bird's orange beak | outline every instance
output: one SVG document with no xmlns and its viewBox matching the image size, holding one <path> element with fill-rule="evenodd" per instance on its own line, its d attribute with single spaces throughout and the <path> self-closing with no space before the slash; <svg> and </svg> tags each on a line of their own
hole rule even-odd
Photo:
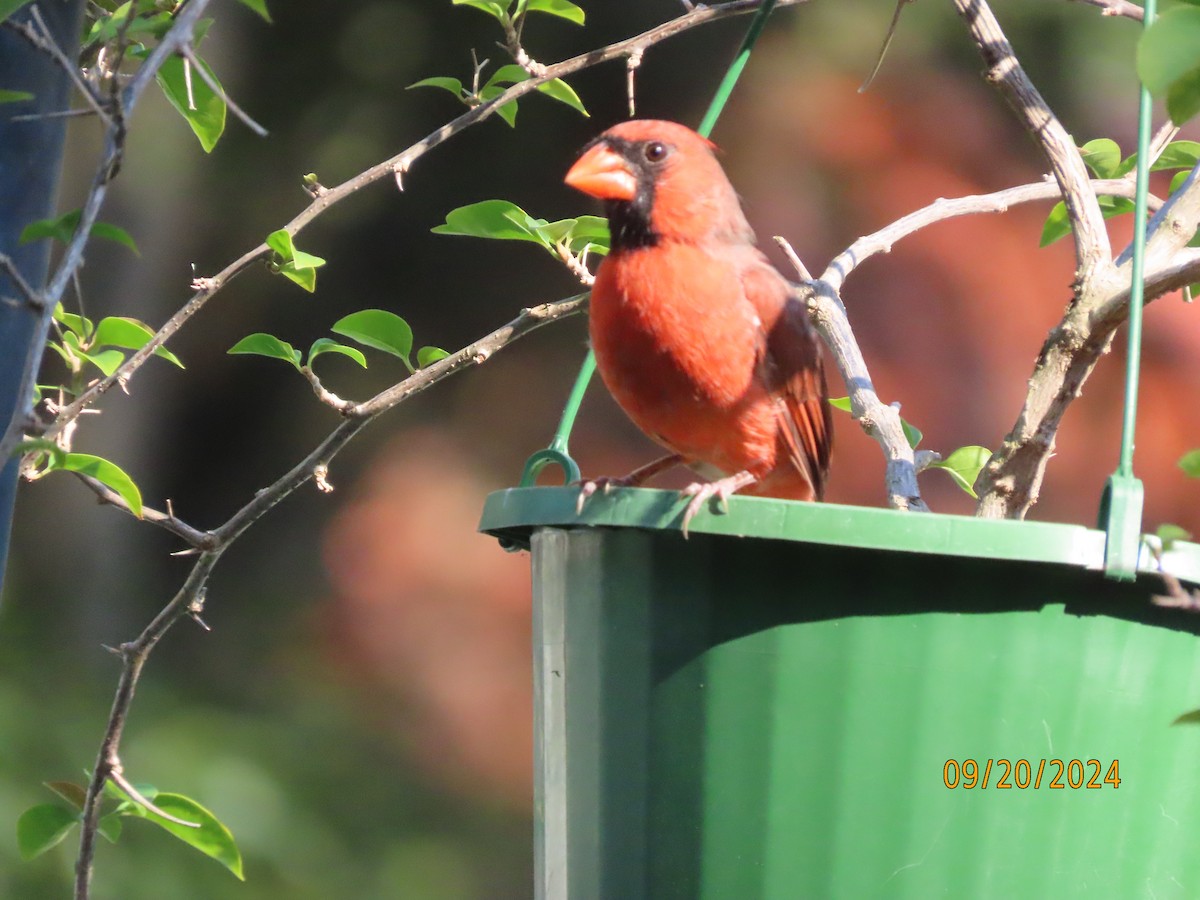
<svg viewBox="0 0 1200 900">
<path fill-rule="evenodd" d="M 570 169 L 564 179 L 566 184 L 596 198 L 607 200 L 633 200 L 637 192 L 637 179 L 628 162 L 620 155 L 601 142 L 585 152 Z"/>
</svg>

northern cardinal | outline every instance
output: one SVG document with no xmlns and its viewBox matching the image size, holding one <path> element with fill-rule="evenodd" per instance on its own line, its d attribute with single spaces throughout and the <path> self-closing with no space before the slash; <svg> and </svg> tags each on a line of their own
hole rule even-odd
<svg viewBox="0 0 1200 900">
<path fill-rule="evenodd" d="M 603 382 L 634 423 L 671 454 L 620 479 L 605 478 L 583 484 L 579 507 L 599 486 L 633 486 L 679 462 L 714 482 L 692 484 L 682 493 L 691 498 L 683 515 L 683 532 L 707 499 L 716 496 L 724 503 L 735 492 L 798 500 L 821 499 L 830 458 L 832 423 L 818 339 L 802 303 L 791 299 L 791 287 L 758 249 L 735 192 L 714 154 L 715 145 L 685 126 L 670 121 L 630 120 L 609 129 L 588 145 L 564 178 L 568 185 L 604 201 L 612 237 L 611 250 L 597 270 L 590 301 L 590 339 Z"/>
</svg>

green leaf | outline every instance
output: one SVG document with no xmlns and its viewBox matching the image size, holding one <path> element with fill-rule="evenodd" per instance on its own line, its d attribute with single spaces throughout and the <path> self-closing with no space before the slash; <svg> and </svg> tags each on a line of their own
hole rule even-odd
<svg viewBox="0 0 1200 900">
<path fill-rule="evenodd" d="M 574 89 L 559 77 L 538 86 L 537 90 L 575 109 L 586 117 L 590 116 Z"/>
<path fill-rule="evenodd" d="M 1140 37 L 1137 49 L 1137 69 L 1139 77 L 1148 90 L 1156 97 L 1166 97 L 1169 114 L 1176 124 L 1183 124 L 1200 106 L 1200 21 L 1200 8 L 1192 6 L 1180 6 L 1163 13 Z"/>
<path fill-rule="evenodd" d="M 116 242 L 128 247 L 131 251 L 140 256 L 140 252 L 135 242 L 128 232 L 118 226 L 103 222 L 95 222 L 90 231 L 92 236 Z"/>
<path fill-rule="evenodd" d="M 1192 119 L 1200 110 L 1200 66 L 1194 69 L 1173 83 L 1168 90 L 1166 97 L 1166 103 L 1168 114 L 1174 123 L 1181 125 Z"/>
<path fill-rule="evenodd" d="M 171 105 L 185 118 L 206 153 L 210 153 L 223 133 L 226 117 L 226 105 L 221 96 L 214 92 L 199 74 L 192 72 L 190 102 L 185 73 L 185 60 L 178 56 L 171 56 L 164 63 L 156 75 L 156 79 Z M 210 66 L 201 59 L 197 58 L 198 64 L 219 84 Z"/>
<path fill-rule="evenodd" d="M 27 861 L 32 859 L 52 848 L 62 841 L 74 825 L 78 824 L 78 815 L 57 804 L 41 804 L 25 810 L 18 819 L 17 824 L 18 849 L 22 858 Z"/>
<path fill-rule="evenodd" d="M 93 323 L 85 317 L 65 312 L 61 302 L 56 305 L 54 319 L 67 329 L 73 332 L 82 340 L 88 340 L 94 331 Z"/>
<path fill-rule="evenodd" d="M 122 822 L 120 817 L 121 813 L 113 812 L 101 817 L 98 821 L 97 826 L 98 832 L 111 843 L 117 843 L 120 837 L 122 830 Z"/>
<path fill-rule="evenodd" d="M 518 105 L 516 99 L 497 107 L 496 112 L 510 127 L 515 127 Z M 490 84 L 479 91 L 479 99 L 485 103 L 490 102 L 504 92 L 505 88 L 498 85 Z"/>
<path fill-rule="evenodd" d="M 519 65 L 513 64 L 507 64 L 497 68 L 484 84 L 484 88 L 496 86 L 506 86 L 526 80 L 530 77 L 529 73 Z"/>
<path fill-rule="evenodd" d="M 0 0 L 0 22 L 6 20 L 14 13 L 32 1 L 30 0 Z"/>
<path fill-rule="evenodd" d="M 923 432 L 901 416 L 901 423 L 902 429 L 907 441 L 912 449 L 916 449 L 920 443 L 923 437 Z"/>
<path fill-rule="evenodd" d="M 279 273 L 283 275 L 310 293 L 315 292 L 316 278 L 316 270 L 314 266 L 300 267 L 293 263 L 289 262 L 279 266 Z M 320 260 L 320 264 L 324 264 L 324 260 Z"/>
<path fill-rule="evenodd" d="M 115 491 L 125 502 L 136 517 L 142 518 L 143 503 L 140 491 L 132 479 L 117 465 L 101 457 L 79 453 L 67 453 L 60 468 L 66 471 L 73 471 L 90 476 Z"/>
<path fill-rule="evenodd" d="M 1164 551 L 1169 551 L 1176 541 L 1187 541 L 1192 538 L 1192 534 L 1180 526 L 1169 523 L 1165 523 L 1158 526 L 1155 533 L 1160 540 Z"/>
<path fill-rule="evenodd" d="M 1176 169 L 1192 169 L 1200 159 L 1200 142 L 1185 140 L 1170 142 L 1151 167 L 1152 171 L 1156 171 Z"/>
<path fill-rule="evenodd" d="M 125 317 L 106 317 L 100 321 L 91 344 L 94 347 L 110 346 L 133 350 L 140 349 L 154 337 L 154 332 L 150 327 L 136 319 Z M 175 354 L 161 346 L 154 350 L 154 355 L 162 358 L 181 368 L 185 367 Z"/>
<path fill-rule="evenodd" d="M 268 23 L 273 23 L 266 4 L 266 0 L 238 0 L 244 5 L 252 10 L 259 15 L 262 19 Z"/>
<path fill-rule="evenodd" d="M 267 236 L 265 243 L 281 257 L 277 264 L 277 271 L 311 293 L 315 290 L 317 268 L 326 264 L 324 259 L 297 249 L 294 245 L 291 235 L 284 229 L 280 229 Z"/>
<path fill-rule="evenodd" d="M 535 224 L 532 230 L 543 239 L 544 244 L 551 246 L 564 241 L 572 252 L 578 254 L 587 246 L 590 252 L 596 252 L 602 255 L 607 252 L 611 239 L 607 221 L 602 217 L 586 215 L 573 219 L 566 219 L 540 225 Z"/>
<path fill-rule="evenodd" d="M 1061 200 L 1052 209 L 1045 222 L 1039 246 L 1044 248 L 1071 233 L 1071 228 L 1065 205 Z M 1134 201 L 1125 198 L 1102 195 L 1097 198 L 1099 207 L 1105 220 L 1134 210 Z"/>
<path fill-rule="evenodd" d="M 482 201 L 452 210 L 447 214 L 445 223 L 432 229 L 433 233 L 506 240 L 523 240 L 548 246 L 546 240 L 538 233 L 537 228 L 549 224 L 542 220 L 535 219 L 519 207 L 508 201 L 496 199 Z"/>
<path fill-rule="evenodd" d="M 1116 142 L 1107 138 L 1100 138 L 1088 142 L 1079 149 L 1084 161 L 1095 173 L 1098 178 L 1109 179 L 1117 177 L 1117 172 L 1122 162 L 1121 151 Z"/>
<path fill-rule="evenodd" d="M 84 808 L 86 798 L 86 789 L 82 786 L 72 782 L 60 781 L 44 782 L 46 787 L 80 811 Z"/>
<path fill-rule="evenodd" d="M 222 864 L 240 880 L 244 880 L 242 857 L 230 830 L 211 812 L 194 800 L 181 794 L 161 792 L 153 799 L 154 804 L 167 813 L 188 822 L 196 823 L 200 826 L 196 828 L 184 826 L 163 818 L 152 811 L 145 809 L 145 818 L 153 822 L 180 840 Z"/>
<path fill-rule="evenodd" d="M 451 92 L 457 97 L 461 99 L 463 95 L 463 86 L 461 80 L 452 77 L 444 76 L 436 76 L 423 79 L 407 86 L 406 90 L 422 87 L 433 87 L 442 89 Z"/>
<path fill-rule="evenodd" d="M 81 209 L 74 209 L 55 218 L 41 220 L 28 224 L 22 231 L 19 242 L 25 244 L 37 239 L 50 238 L 65 244 L 71 240 L 79 224 L 81 217 Z M 125 245 L 136 254 L 140 255 L 136 244 L 128 232 L 117 226 L 103 222 L 95 222 L 90 231 L 91 236 L 114 241 Z"/>
<path fill-rule="evenodd" d="M 418 350 L 417 359 L 419 368 L 424 368 L 451 355 L 450 353 L 440 348 L 429 346 L 423 346 Z"/>
<path fill-rule="evenodd" d="M 102 350 L 94 352 L 79 350 L 78 355 L 90 362 L 102 371 L 105 376 L 111 376 L 125 360 L 125 354 L 118 350 Z"/>
<path fill-rule="evenodd" d="M 526 11 L 546 13 L 566 19 L 579 25 L 583 25 L 585 21 L 585 13 L 583 9 L 568 0 L 528 0 L 525 6 Z"/>
<path fill-rule="evenodd" d="M 1200 448 L 1186 452 L 1177 462 L 1178 467 L 1183 470 L 1186 475 L 1193 478 L 1200 478 Z"/>
<path fill-rule="evenodd" d="M 828 403 L 835 408 L 844 411 L 848 413 L 852 412 L 852 406 L 850 398 L 846 396 L 847 397 L 831 398 L 828 399 Z"/>
<path fill-rule="evenodd" d="M 293 241 L 289 232 L 285 229 L 280 229 L 269 234 L 265 240 L 266 245 L 280 256 L 285 261 L 292 261 L 295 251 Z"/>
<path fill-rule="evenodd" d="M 164 11 L 155 11 L 152 4 L 140 0 L 136 5 L 128 2 L 116 7 L 109 16 L 98 18 L 93 24 L 84 42 L 85 46 L 97 43 L 107 44 L 115 41 L 119 34 L 123 34 L 126 41 L 133 41 L 148 35 L 161 38 L 174 22 L 172 15 Z"/>
<path fill-rule="evenodd" d="M 495 18 L 503 24 L 509 21 L 507 10 L 512 0 L 508 0 L 502 4 L 493 0 L 452 0 L 453 5 L 459 5 L 472 7 L 480 10 Z"/>
<path fill-rule="evenodd" d="M 958 486 L 972 497 L 977 499 L 973 485 L 983 467 L 991 456 L 991 451 L 982 446 L 967 446 L 955 450 L 943 460 L 931 464 L 927 467 L 946 470 Z"/>
<path fill-rule="evenodd" d="M 386 352 L 407 361 L 413 342 L 411 328 L 405 320 L 391 312 L 377 309 L 367 309 L 346 316 L 336 322 L 331 329 L 334 333 L 340 334 L 369 347 Z"/>
<path fill-rule="evenodd" d="M 0 104 L 26 101 L 34 99 L 35 95 L 29 92 L 16 90 L 0 89 Z"/>
<path fill-rule="evenodd" d="M 254 333 L 243 338 L 227 351 L 228 354 L 243 354 L 258 355 L 282 360 L 290 363 L 299 371 L 301 354 L 288 343 L 272 335 L 264 333 Z"/>
<path fill-rule="evenodd" d="M 314 342 L 310 348 L 307 359 L 307 365 L 311 367 L 314 359 L 321 354 L 333 352 L 341 354 L 350 358 L 364 368 L 368 366 L 367 360 L 362 352 L 355 348 L 344 345 L 327 338 L 320 338 Z"/>
</svg>

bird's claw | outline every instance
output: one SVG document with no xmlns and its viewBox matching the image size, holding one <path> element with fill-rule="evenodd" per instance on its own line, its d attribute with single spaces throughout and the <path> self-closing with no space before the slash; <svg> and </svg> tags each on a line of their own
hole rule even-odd
<svg viewBox="0 0 1200 900">
<path fill-rule="evenodd" d="M 719 501 L 718 511 L 722 514 L 727 514 L 729 497 L 739 490 L 755 482 L 756 478 L 747 472 L 743 472 L 708 483 L 693 483 L 681 490 L 681 496 L 691 498 L 684 510 L 681 529 L 684 539 L 688 538 L 689 522 L 702 510 L 704 503 L 715 496 Z"/>
<path fill-rule="evenodd" d="M 586 480 L 578 482 L 580 489 L 576 504 L 576 514 L 581 515 L 587 500 L 599 491 L 607 495 L 613 488 L 617 488 L 630 486 L 628 478 L 602 476 L 593 480 Z"/>
</svg>

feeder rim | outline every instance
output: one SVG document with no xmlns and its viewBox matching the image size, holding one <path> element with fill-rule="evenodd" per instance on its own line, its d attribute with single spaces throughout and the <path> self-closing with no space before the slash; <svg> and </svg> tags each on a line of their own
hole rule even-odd
<svg viewBox="0 0 1200 900">
<path fill-rule="evenodd" d="M 791 501 L 736 495 L 730 498 L 726 515 L 704 510 L 690 522 L 688 533 L 821 544 L 934 555 L 1060 564 L 1101 572 L 1105 567 L 1106 532 L 1076 524 L 980 518 L 942 513 L 914 513 L 882 508 Z M 579 487 L 518 487 L 497 491 L 488 495 L 478 530 L 527 549 L 534 528 L 612 527 L 679 532 L 683 506 L 676 491 L 625 487 L 591 497 L 580 514 L 576 510 Z M 1168 573 L 1193 585 L 1200 585 L 1200 544 L 1176 541 L 1156 558 L 1155 551 L 1161 542 L 1155 536 L 1141 536 L 1137 565 L 1138 574 Z"/>
</svg>

